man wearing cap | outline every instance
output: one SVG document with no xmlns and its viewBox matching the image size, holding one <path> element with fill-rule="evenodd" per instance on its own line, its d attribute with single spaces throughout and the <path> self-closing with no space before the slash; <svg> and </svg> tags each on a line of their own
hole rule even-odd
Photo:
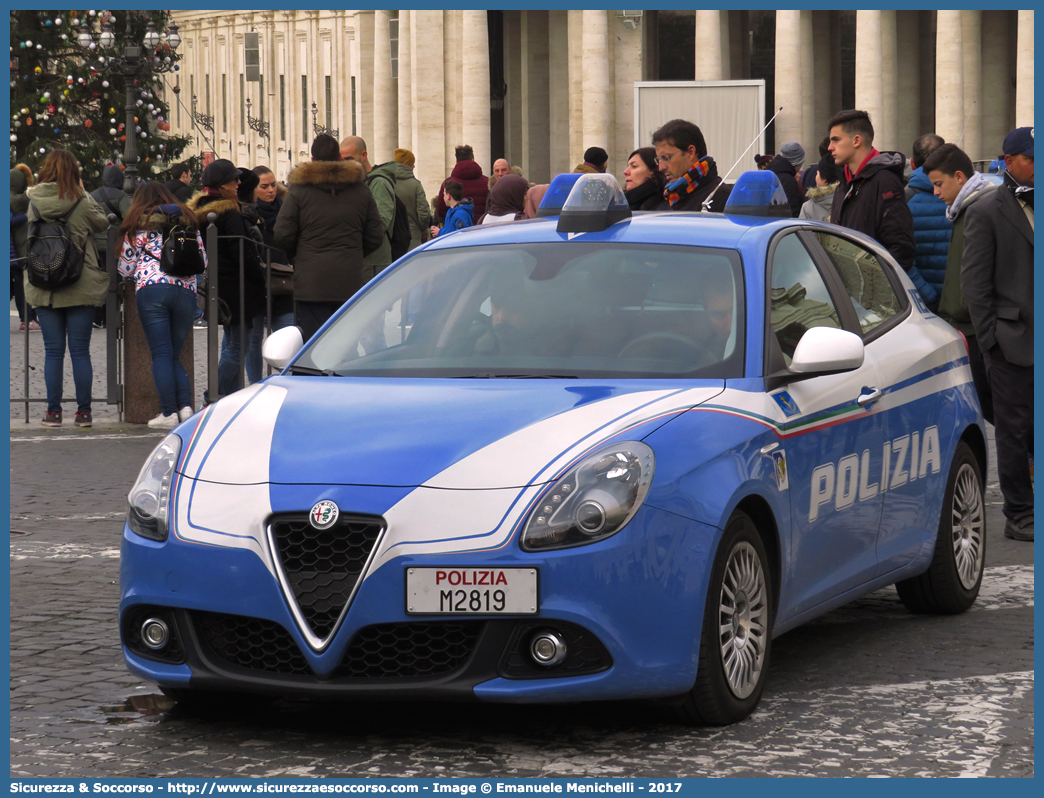
<svg viewBox="0 0 1044 798">
<path fill-rule="evenodd" d="M 393 154 L 393 161 L 397 164 L 395 176 L 395 194 L 403 203 L 407 211 L 411 235 L 409 251 L 430 239 L 431 209 L 422 185 L 415 175 L 415 156 L 410 150 L 403 148 L 396 148 Z"/>
<path fill-rule="evenodd" d="M 1003 143 L 1005 169 L 1003 186 L 966 210 L 965 246 L 961 269 L 961 287 L 982 353 L 993 397 L 998 476 L 1004 501 L 1005 537 L 1023 541 L 1033 541 L 1033 486 L 1030 468 L 1033 430 L 1033 278 L 1034 232 L 1033 194 L 1034 174 L 1034 128 L 1020 127 L 1008 134 Z"/>
<path fill-rule="evenodd" d="M 653 133 L 652 142 L 656 152 L 656 161 L 665 178 L 664 199 L 657 210 L 669 210 L 702 211 L 703 202 L 713 195 L 710 211 L 723 212 L 731 187 L 727 184 L 718 188 L 722 182 L 714 159 L 707 155 L 707 148 L 703 134 L 697 125 L 682 119 L 676 119 L 668 122 Z"/>
<path fill-rule="evenodd" d="M 230 318 L 224 327 L 224 335 L 218 367 L 219 395 L 224 396 L 242 387 L 242 358 L 244 340 L 241 334 L 241 320 L 248 342 L 254 325 L 263 325 L 266 302 L 264 274 L 259 256 L 238 196 L 239 181 L 250 171 L 238 168 L 228 159 L 217 159 L 207 166 L 200 177 L 204 189 L 187 204 L 205 227 L 209 213 L 217 214 L 216 225 L 218 236 L 218 298 L 229 310 Z M 244 308 L 240 304 L 240 261 L 242 253 Z M 220 397 L 207 397 L 213 401 Z"/>
<path fill-rule="evenodd" d="M 805 152 L 802 146 L 796 142 L 789 142 L 782 146 L 779 153 L 770 162 L 766 168 L 777 175 L 778 179 L 786 194 L 791 211 L 791 216 L 795 218 L 799 216 L 804 199 L 804 195 L 796 179 L 797 172 L 803 165 L 805 158 Z"/>
<path fill-rule="evenodd" d="M 583 164 L 590 167 L 598 173 L 604 173 L 606 170 L 606 166 L 608 159 L 608 155 L 606 151 L 600 147 L 595 146 L 589 148 L 585 151 Z"/>
<path fill-rule="evenodd" d="M 385 229 L 374 197 L 366 186 L 364 166 L 356 160 L 342 160 L 337 140 L 326 134 L 319 134 L 311 145 L 311 162 L 299 165 L 290 175 L 288 192 L 274 226 L 274 243 L 295 260 L 293 281 L 296 321 L 306 341 L 336 312 L 338 308 L 373 276 L 364 267 L 364 258 L 386 244 Z"/>
</svg>

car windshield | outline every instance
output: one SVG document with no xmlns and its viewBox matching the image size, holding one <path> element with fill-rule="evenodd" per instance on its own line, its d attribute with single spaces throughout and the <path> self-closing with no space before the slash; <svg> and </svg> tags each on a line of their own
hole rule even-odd
<svg viewBox="0 0 1044 798">
<path fill-rule="evenodd" d="M 744 315 L 741 264 L 737 251 L 696 247 L 565 242 L 464 247 L 417 253 L 365 293 L 304 351 L 293 368 L 298 373 L 402 377 L 680 377 L 725 378 L 742 376 Z"/>
</svg>

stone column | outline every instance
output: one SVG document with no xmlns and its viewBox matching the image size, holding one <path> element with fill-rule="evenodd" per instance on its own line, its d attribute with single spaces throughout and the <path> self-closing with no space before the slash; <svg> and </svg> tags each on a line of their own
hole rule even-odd
<svg viewBox="0 0 1044 798">
<path fill-rule="evenodd" d="M 867 111 L 875 130 L 875 146 L 884 139 L 884 86 L 882 80 L 882 12 L 878 10 L 858 10 L 856 19 L 855 105 L 857 109 Z"/>
<path fill-rule="evenodd" d="M 964 121 L 963 32 L 961 12 L 940 10 L 937 14 L 936 79 L 936 119 L 935 132 L 949 142 L 956 142 L 960 139 Z"/>
<path fill-rule="evenodd" d="M 365 140 L 371 150 L 374 145 L 374 95 L 373 91 L 374 81 L 374 11 L 360 10 L 357 15 L 360 67 L 357 85 L 358 106 L 357 117 L 359 136 Z M 292 119 L 291 112 L 293 105 L 289 102 L 289 98 L 294 88 L 293 70 L 287 69 L 288 93 L 288 137 L 287 145 L 290 150 L 292 141 L 290 124 Z M 294 50 L 294 44 L 288 33 L 287 46 L 288 57 Z"/>
<path fill-rule="evenodd" d="M 775 89 L 772 113 L 782 105 L 782 110 L 776 117 L 774 124 L 774 145 L 773 150 L 777 152 L 784 143 L 801 139 L 803 122 L 802 56 L 800 47 L 801 31 L 801 11 L 787 10 L 777 10 L 776 15 L 775 44 Z M 749 155 L 759 154 L 752 151 Z"/>
<path fill-rule="evenodd" d="M 415 32 L 414 41 L 416 45 L 411 63 L 414 94 L 413 123 L 416 163 L 415 175 L 433 196 L 447 174 L 444 90 L 443 48 L 443 10 L 419 10 L 411 12 L 411 29 Z"/>
<path fill-rule="evenodd" d="M 932 132 L 920 130 L 921 103 L 920 96 L 920 48 L 919 11 L 902 11 L 896 13 L 897 87 L 897 132 L 896 149 L 902 151 L 908 159 L 912 153 L 912 143 L 923 132 Z"/>
<path fill-rule="evenodd" d="M 583 10 L 569 10 L 567 14 L 568 20 L 568 39 L 569 43 L 568 60 L 569 122 L 570 129 L 569 138 L 569 153 L 568 160 L 570 169 L 581 160 L 585 149 L 583 143 Z"/>
<path fill-rule="evenodd" d="M 407 148 L 412 151 L 414 147 L 412 132 L 412 37 L 411 16 L 409 10 L 399 10 L 398 83 L 398 137 L 397 142 L 399 147 Z"/>
<path fill-rule="evenodd" d="M 473 146 L 476 160 L 488 174 L 492 172 L 490 136 L 490 82 L 487 14 L 486 10 L 464 10 L 463 15 L 463 85 L 462 120 L 463 140 Z"/>
<path fill-rule="evenodd" d="M 724 63 L 721 32 L 722 24 L 722 12 L 717 10 L 695 10 L 695 80 L 722 80 L 724 73 Z M 728 12 L 725 12 L 726 26 Z"/>
<path fill-rule="evenodd" d="M 815 90 L 817 79 L 814 61 L 815 40 L 813 34 L 813 11 L 808 10 L 800 12 L 801 84 L 802 98 L 802 122 L 800 134 L 797 140 L 806 149 L 806 164 L 815 161 L 810 153 L 817 151 L 810 148 L 816 140 L 814 133 L 816 120 L 815 111 Z M 778 153 L 779 144 L 777 143 L 776 149 Z"/>
<path fill-rule="evenodd" d="M 898 118 L 898 86 L 896 36 L 896 10 L 884 10 L 880 12 L 881 24 L 881 55 L 880 78 L 882 86 L 882 109 L 880 127 L 875 119 L 875 146 L 880 150 L 902 150 L 898 142 L 897 128 Z"/>
<path fill-rule="evenodd" d="M 524 60 L 522 74 L 522 140 L 523 146 L 521 166 L 524 176 L 531 181 L 542 183 L 549 181 L 550 164 L 549 159 L 550 142 L 548 121 L 550 115 L 548 73 L 549 50 L 548 45 L 548 11 L 522 11 L 522 52 Z"/>
<path fill-rule="evenodd" d="M 1034 125 L 1034 10 L 1019 10 L 1018 15 L 1016 82 L 1015 127 Z"/>
<path fill-rule="evenodd" d="M 463 10 L 446 10 L 444 14 L 443 34 L 444 42 L 443 54 L 444 60 L 444 99 L 445 115 L 446 163 L 455 163 L 455 147 L 460 144 L 473 143 L 463 139 L 463 65 L 462 58 L 463 24 Z M 488 165 L 479 163 L 486 170 Z"/>
<path fill-rule="evenodd" d="M 973 161 L 986 157 L 982 154 L 982 129 L 981 36 L 981 12 L 977 10 L 966 10 L 961 12 L 964 97 L 963 106 L 964 110 L 963 139 L 957 143 Z"/>
<path fill-rule="evenodd" d="M 982 136 L 983 158 L 992 158 L 1000 153 L 1004 136 L 1012 129 L 1012 110 L 1007 89 L 1010 84 L 1009 63 L 1010 50 L 1008 25 L 1009 11 L 983 11 L 981 19 L 982 29 L 982 85 L 987 88 L 982 93 Z"/>
<path fill-rule="evenodd" d="M 604 10 L 584 10 L 583 15 L 583 35 L 582 39 L 583 55 L 583 138 L 579 155 L 582 159 L 583 151 L 592 146 L 600 146 L 608 151 L 612 113 L 612 97 L 606 76 L 610 73 L 608 51 L 608 12 Z"/>
<path fill-rule="evenodd" d="M 569 172 L 573 166 L 570 162 L 570 105 L 569 62 L 568 11 L 550 11 L 548 21 L 550 133 L 550 173 L 552 177 L 563 172 Z"/>
<path fill-rule="evenodd" d="M 615 87 L 615 107 L 614 128 L 611 145 L 606 147 L 610 157 L 607 168 L 623 186 L 623 173 L 629 153 L 634 149 L 634 81 L 641 81 L 643 29 L 629 30 L 612 18 L 609 24 L 613 30 L 614 51 L 612 56 L 613 74 L 612 82 Z M 640 146 L 649 146 L 643 139 Z M 644 18 L 641 25 L 646 24 Z"/>
<path fill-rule="evenodd" d="M 815 44 L 812 49 L 813 68 L 817 77 L 814 90 L 814 121 L 809 141 L 805 143 L 806 153 L 810 162 L 819 161 L 818 144 L 827 133 L 826 125 L 832 115 L 841 109 L 839 103 L 835 104 L 832 93 L 833 80 L 832 61 L 832 51 L 837 45 L 831 35 L 831 11 L 812 11 L 813 23 L 813 37 Z"/>
<path fill-rule="evenodd" d="M 521 12 L 516 10 L 504 11 L 503 17 L 504 61 L 505 82 L 507 86 L 507 92 L 504 103 L 505 119 L 505 158 L 512 164 L 521 163 L 522 157 L 522 69 L 523 55 L 521 51 Z"/>
<path fill-rule="evenodd" d="M 397 119 L 397 100 L 394 82 L 391 75 L 391 52 L 390 47 L 389 12 L 377 9 L 374 13 L 374 81 L 373 86 L 374 130 L 373 141 L 367 141 L 370 164 L 379 164 L 390 160 L 397 143 L 398 124 Z"/>
</svg>

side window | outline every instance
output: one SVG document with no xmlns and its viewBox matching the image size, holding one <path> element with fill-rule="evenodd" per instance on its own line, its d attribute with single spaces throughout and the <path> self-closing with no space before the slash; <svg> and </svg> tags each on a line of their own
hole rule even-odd
<svg viewBox="0 0 1044 798">
<path fill-rule="evenodd" d="M 815 232 L 816 236 L 828 256 L 836 267 L 856 312 L 861 330 L 864 336 L 901 311 L 903 307 L 882 266 L 875 255 L 858 244 L 847 239 L 824 232 Z"/>
<path fill-rule="evenodd" d="M 813 327 L 828 327 L 843 328 L 838 313 L 824 282 L 811 257 L 797 235 L 791 234 L 780 240 L 774 251 L 772 266 L 770 323 L 785 357 L 788 366 L 797 344 L 804 332 Z"/>
</svg>

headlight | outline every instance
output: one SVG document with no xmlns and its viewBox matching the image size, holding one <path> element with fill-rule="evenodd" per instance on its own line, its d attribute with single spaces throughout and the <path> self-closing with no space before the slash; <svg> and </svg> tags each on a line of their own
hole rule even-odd
<svg viewBox="0 0 1044 798">
<path fill-rule="evenodd" d="M 151 453 L 128 496 L 128 509 L 127 524 L 136 534 L 161 542 L 167 538 L 170 491 L 181 446 L 181 438 L 171 433 Z"/>
<path fill-rule="evenodd" d="M 640 441 L 626 441 L 608 446 L 591 455 L 556 481 L 544 494 L 532 512 L 521 538 L 521 545 L 524 550 L 531 551 L 563 548 L 587 544 L 604 539 L 614 534 L 630 521 L 646 497 L 654 474 L 655 460 L 652 450 Z"/>
</svg>

